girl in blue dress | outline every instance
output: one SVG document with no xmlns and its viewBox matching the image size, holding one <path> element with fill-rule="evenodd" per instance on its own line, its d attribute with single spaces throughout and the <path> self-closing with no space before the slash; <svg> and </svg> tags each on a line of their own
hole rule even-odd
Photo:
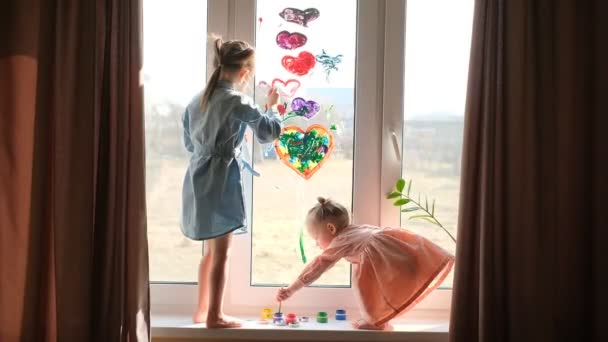
<svg viewBox="0 0 608 342">
<path fill-rule="evenodd" d="M 187 107 L 183 117 L 185 148 L 192 153 L 184 181 L 182 198 L 183 206 L 181 229 L 184 235 L 193 240 L 206 240 L 206 248 L 199 267 L 199 297 L 198 306 L 193 318 L 195 323 L 206 322 L 208 328 L 231 328 L 241 326 L 239 321 L 223 314 L 223 301 L 229 252 L 232 234 L 246 232 L 246 216 L 241 175 L 241 169 L 248 166 L 247 161 L 241 160 L 241 147 L 247 126 L 252 129 L 261 143 L 268 143 L 278 138 L 281 131 L 281 120 L 271 109 L 279 103 L 279 96 L 275 88 L 268 93 L 267 103 L 268 113 L 262 113 L 250 98 L 239 91 L 247 82 L 253 73 L 255 56 L 253 47 L 244 42 L 215 39 L 214 71 L 203 92 L 197 95 Z"/>
</svg>

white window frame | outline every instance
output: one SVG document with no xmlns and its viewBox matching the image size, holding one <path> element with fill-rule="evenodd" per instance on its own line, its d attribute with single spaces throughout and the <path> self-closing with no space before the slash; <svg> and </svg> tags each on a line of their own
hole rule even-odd
<svg viewBox="0 0 608 342">
<path fill-rule="evenodd" d="M 391 191 L 395 181 L 402 176 L 403 116 L 406 0 L 358 0 L 356 59 L 354 170 L 353 181 L 353 222 L 395 227 L 400 226 L 400 217 L 390 202 L 384 196 Z M 228 313 L 257 315 L 262 308 L 275 306 L 276 287 L 251 286 L 251 233 L 234 236 L 228 285 L 225 296 L 225 308 Z M 208 32 L 219 34 L 225 39 L 239 39 L 255 43 L 256 0 L 208 0 Z M 348 310 L 357 310 L 356 302 L 351 288 L 307 287 L 289 301 L 289 310 L 300 312 L 331 311 L 339 307 Z M 151 284 L 151 300 L 153 312 L 190 315 L 197 301 L 197 286 L 190 284 Z M 417 306 L 408 316 L 440 317 L 445 319 L 449 311 L 452 289 L 438 289 Z M 213 52 L 207 54 L 208 76 L 212 70 Z M 245 187 L 251 182 L 251 178 L 245 177 Z"/>
</svg>

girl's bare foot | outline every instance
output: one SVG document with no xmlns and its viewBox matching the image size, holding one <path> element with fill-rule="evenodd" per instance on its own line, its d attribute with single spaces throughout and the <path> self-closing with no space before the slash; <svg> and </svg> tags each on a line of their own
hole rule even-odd
<svg viewBox="0 0 608 342">
<path fill-rule="evenodd" d="M 390 325 L 386 324 L 380 325 L 375 325 L 364 320 L 357 320 L 359 321 L 353 322 L 353 327 L 357 329 L 366 330 L 390 330 Z"/>
<path fill-rule="evenodd" d="M 242 326 L 242 323 L 237 319 L 233 317 L 225 315 L 222 315 L 218 317 L 212 317 L 208 316 L 206 321 L 206 325 L 208 329 L 234 328 L 238 328 Z"/>
<path fill-rule="evenodd" d="M 207 312 L 196 312 L 193 316 L 193 322 L 197 324 L 200 323 L 204 323 L 207 319 Z"/>
</svg>

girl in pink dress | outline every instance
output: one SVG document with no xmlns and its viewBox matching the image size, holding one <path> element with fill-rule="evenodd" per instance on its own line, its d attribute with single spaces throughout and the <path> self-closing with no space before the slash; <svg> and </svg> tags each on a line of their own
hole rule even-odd
<svg viewBox="0 0 608 342">
<path fill-rule="evenodd" d="M 454 261 L 454 257 L 438 246 L 426 239 L 401 228 L 380 228 L 367 225 L 351 225 L 348 212 L 343 206 L 330 200 L 319 198 L 317 205 L 309 211 L 306 223 L 308 232 L 323 252 L 304 268 L 297 280 L 288 287 L 278 291 L 277 300 L 284 301 L 300 289 L 312 283 L 342 258 L 353 264 L 353 283 L 363 318 L 353 324 L 356 328 L 378 330 L 386 329 L 390 320 L 410 309 L 441 284 L 452 268 Z"/>
</svg>

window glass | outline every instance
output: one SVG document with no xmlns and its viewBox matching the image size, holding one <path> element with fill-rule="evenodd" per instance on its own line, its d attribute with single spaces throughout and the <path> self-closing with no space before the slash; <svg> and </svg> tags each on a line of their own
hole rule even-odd
<svg viewBox="0 0 608 342">
<path fill-rule="evenodd" d="M 303 1 L 259 0 L 257 4 L 256 43 L 256 101 L 262 105 L 268 88 L 264 84 L 272 84 L 273 80 L 281 87 L 285 104 L 284 125 L 293 127 L 279 141 L 279 148 L 273 144 L 262 146 L 255 144 L 253 151 L 254 167 L 262 176 L 253 178 L 252 211 L 252 285 L 275 285 L 291 283 L 303 267 L 303 263 L 299 242 L 300 231 L 303 227 L 307 211 L 315 204 L 318 196 L 329 197 L 351 209 L 352 203 L 353 173 L 353 145 L 356 27 L 356 1 Z M 336 286 L 350 286 L 350 265 L 342 261 L 320 279 L 315 285 Z M 303 245 L 308 261 L 320 252 L 313 240 L 304 233 Z M 333 136 L 333 151 L 322 142 L 323 137 Z M 315 124 L 322 127 L 307 133 Z M 293 97 L 288 93 L 296 88 Z"/>
<path fill-rule="evenodd" d="M 206 53 L 206 1 L 194 0 L 166 1 L 145 0 L 143 4 L 144 64 L 144 81 L 146 152 L 146 176 L 148 231 L 150 268 L 150 280 L 158 282 L 195 282 L 197 277 L 197 268 L 202 252 L 202 244 L 188 239 L 182 235 L 180 228 L 182 183 L 189 157 L 182 143 L 182 130 L 181 117 L 185 108 L 193 96 L 203 88 L 205 83 Z"/>
<path fill-rule="evenodd" d="M 463 136 L 464 113 L 473 11 L 473 0 L 411 0 L 407 3 L 405 64 L 404 133 L 404 178 L 413 180 L 412 197 L 417 198 L 417 193 L 421 193 L 422 202 L 427 194 L 430 203 L 436 199 L 435 216 L 455 237 L 458 213 L 461 155 Z M 408 219 L 415 213 L 402 215 L 402 226 L 426 237 L 451 252 L 455 253 L 455 244 L 443 230 L 425 221 Z M 451 287 L 452 279 L 451 274 L 442 285 Z"/>
</svg>

